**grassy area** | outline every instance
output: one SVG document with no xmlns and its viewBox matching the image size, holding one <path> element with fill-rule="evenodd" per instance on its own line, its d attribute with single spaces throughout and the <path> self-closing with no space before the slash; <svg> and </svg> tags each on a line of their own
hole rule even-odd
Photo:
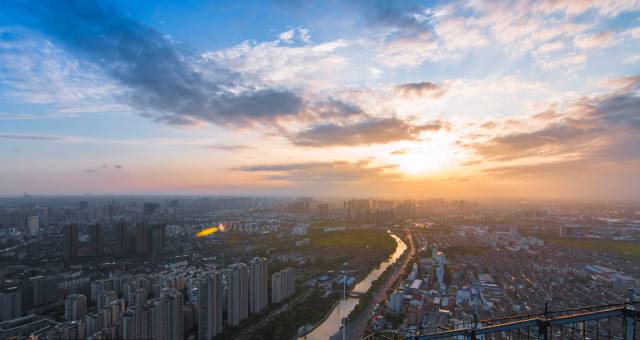
<svg viewBox="0 0 640 340">
<path fill-rule="evenodd" d="M 640 260 L 640 243 L 624 241 L 604 240 L 561 237 L 557 235 L 549 233 L 535 235 L 539 238 L 549 243 L 578 249 L 582 249 L 600 252 L 614 253 L 630 260 Z"/>
<path fill-rule="evenodd" d="M 296 335 L 299 327 L 305 324 L 314 324 L 322 319 L 322 318 L 330 309 L 338 297 L 337 295 L 331 295 L 325 298 L 322 292 L 315 291 L 308 299 L 301 303 L 296 305 L 291 309 L 281 314 L 274 320 L 267 325 L 257 330 L 255 334 L 249 338 L 252 340 L 273 339 L 290 339 Z"/>
<path fill-rule="evenodd" d="M 396 242 L 389 234 L 381 230 L 373 229 L 347 229 L 346 231 L 324 232 L 321 230 L 313 230 L 309 232 L 308 236 L 311 242 L 306 251 L 310 254 L 314 256 L 315 260 L 312 266 L 316 275 L 331 270 L 340 270 L 343 263 L 348 263 L 350 268 L 358 270 L 355 274 L 357 282 L 367 273 L 381 262 L 385 260 L 395 250 Z"/>
<path fill-rule="evenodd" d="M 384 231 L 371 229 L 349 229 L 345 231 L 324 232 L 320 230 L 313 230 L 309 235 L 311 242 L 311 246 L 314 248 L 321 248 L 325 249 L 337 247 L 367 247 L 375 249 L 382 249 L 390 251 L 395 249 L 396 242 Z"/>
</svg>

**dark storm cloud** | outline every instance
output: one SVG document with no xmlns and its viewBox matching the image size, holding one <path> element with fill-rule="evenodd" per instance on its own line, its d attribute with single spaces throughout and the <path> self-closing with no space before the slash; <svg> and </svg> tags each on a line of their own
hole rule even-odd
<svg viewBox="0 0 640 340">
<path fill-rule="evenodd" d="M 363 160 L 353 163 L 344 161 L 293 163 L 258 165 L 237 168 L 234 170 L 249 172 L 263 173 L 267 179 L 274 180 L 280 180 L 298 182 L 347 182 L 373 180 L 390 180 L 399 177 L 398 173 L 393 172 L 394 167 L 390 166 L 370 166 L 369 160 Z"/>
<path fill-rule="evenodd" d="M 430 82 L 420 82 L 418 83 L 408 83 L 399 85 L 395 88 L 404 96 L 409 97 L 418 97 L 429 96 L 433 98 L 439 98 L 443 96 L 446 90 L 442 85 L 437 84 Z"/>
<path fill-rule="evenodd" d="M 398 118 L 369 118 L 369 119 L 349 124 L 341 125 L 332 123 L 316 125 L 306 130 L 300 132 L 289 138 L 293 144 L 299 146 L 319 147 L 328 146 L 352 146 L 374 144 L 383 144 L 397 141 L 408 140 L 417 140 L 421 132 L 428 131 L 436 131 L 446 127 L 444 123 L 437 121 L 432 123 L 420 125 L 407 122 Z"/>
<path fill-rule="evenodd" d="M 236 83 L 240 75 L 203 60 L 196 54 L 190 52 L 153 28 L 146 26 L 124 15 L 111 5 L 92 1 L 48 1 L 20 2 L 11 2 L 25 13 L 24 20 L 61 44 L 74 55 L 99 67 L 101 71 L 119 82 L 126 90 L 124 101 L 132 107 L 163 122 L 181 125 L 207 121 L 215 124 L 233 126 L 245 126 L 256 122 L 269 123 L 283 117 L 294 115 L 301 111 L 303 102 L 297 95 L 285 89 L 275 88 L 262 88 Z M 197 69 L 207 68 L 207 75 Z"/>
</svg>

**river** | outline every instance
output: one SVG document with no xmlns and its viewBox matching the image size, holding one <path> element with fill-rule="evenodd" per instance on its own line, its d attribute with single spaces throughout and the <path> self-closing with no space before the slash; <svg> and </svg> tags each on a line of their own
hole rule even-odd
<svg viewBox="0 0 640 340">
<path fill-rule="evenodd" d="M 348 316 L 351 311 L 355 308 L 359 300 L 358 298 L 349 297 L 345 300 L 341 300 L 336 305 L 329 316 L 316 328 L 304 337 L 298 339 L 321 340 L 326 340 L 338 332 L 341 326 L 342 318 Z M 373 270 L 361 281 L 353 288 L 354 292 L 362 293 L 366 292 L 370 289 L 373 282 L 391 265 L 397 261 L 406 250 L 407 246 L 400 238 L 393 234 L 389 235 L 394 238 L 397 244 L 395 251 L 386 261 L 381 263 L 377 268 Z"/>
</svg>

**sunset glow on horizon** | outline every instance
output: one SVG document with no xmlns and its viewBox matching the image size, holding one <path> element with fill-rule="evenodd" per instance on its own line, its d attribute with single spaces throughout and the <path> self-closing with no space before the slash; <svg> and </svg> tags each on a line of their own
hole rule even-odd
<svg viewBox="0 0 640 340">
<path fill-rule="evenodd" d="M 607 1 L 355 1 L 193 2 L 174 4 L 145 1 L 10 1 L 0 13 L 0 159 L 6 160 L 0 172 L 0 194 L 149 194 L 292 195 L 416 197 L 499 197 L 640 199 L 640 0 Z"/>
</svg>

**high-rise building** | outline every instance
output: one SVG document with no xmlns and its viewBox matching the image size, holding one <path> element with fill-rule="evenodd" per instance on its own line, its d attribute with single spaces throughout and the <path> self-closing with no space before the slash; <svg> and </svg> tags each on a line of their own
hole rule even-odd
<svg viewBox="0 0 640 340">
<path fill-rule="evenodd" d="M 115 255 L 120 257 L 124 257 L 128 254 L 129 248 L 128 224 L 124 221 L 120 221 L 115 227 Z"/>
<path fill-rule="evenodd" d="M 85 318 L 85 326 L 86 328 L 85 333 L 91 335 L 92 335 L 98 331 L 102 328 L 99 321 L 98 314 L 94 312 L 90 313 L 88 313 Z"/>
<path fill-rule="evenodd" d="M 68 261 L 72 261 L 78 257 L 79 242 L 78 231 L 78 226 L 75 224 L 69 224 L 64 226 L 63 252 L 63 256 L 64 260 Z"/>
<path fill-rule="evenodd" d="M 210 340 L 214 337 L 222 332 L 223 294 L 223 275 L 219 272 L 206 273 L 206 275 L 198 280 L 198 306 L 199 310 L 198 317 L 198 340 Z"/>
<path fill-rule="evenodd" d="M 287 267 L 282 271 L 283 273 L 283 298 L 287 298 L 294 295 L 295 293 L 295 272 L 293 268 L 289 267 Z"/>
<path fill-rule="evenodd" d="M 151 251 L 153 255 L 157 255 L 163 250 L 165 245 L 166 229 L 166 225 L 162 224 L 153 224 L 151 230 Z"/>
<path fill-rule="evenodd" d="M 87 299 L 85 295 L 79 294 L 70 294 L 65 299 L 65 320 L 68 321 L 80 320 L 86 315 L 87 309 Z"/>
<path fill-rule="evenodd" d="M 144 332 L 145 328 L 145 316 L 144 309 L 140 306 L 135 306 L 128 308 L 122 316 L 121 325 L 121 338 L 124 340 L 130 340 L 143 339 L 147 338 Z"/>
<path fill-rule="evenodd" d="M 27 216 L 26 224 L 27 226 L 27 230 L 32 234 L 37 234 L 39 230 L 40 221 L 39 220 L 39 216 L 35 215 L 36 216 Z"/>
<path fill-rule="evenodd" d="M 60 279 L 56 277 L 50 276 L 46 277 L 42 276 L 31 277 L 30 280 L 32 285 L 33 303 L 34 306 L 41 306 L 49 304 L 55 302 L 57 298 L 57 290 Z"/>
<path fill-rule="evenodd" d="M 154 307 L 153 312 L 153 338 L 160 340 L 179 340 L 183 339 L 183 315 L 182 317 L 183 298 L 182 294 L 174 289 L 163 289 L 160 298 L 153 300 Z"/>
<path fill-rule="evenodd" d="M 248 296 L 249 298 L 248 275 L 247 266 L 243 263 L 239 263 L 231 266 L 225 271 L 227 284 L 228 320 L 229 325 L 235 326 L 239 325 L 240 322 L 248 317 L 249 305 Z"/>
<path fill-rule="evenodd" d="M 159 208 L 159 204 L 157 203 L 152 203 L 148 202 L 143 204 L 143 214 L 146 215 L 151 215 L 155 213 Z"/>
<path fill-rule="evenodd" d="M 147 224 L 143 222 L 139 222 L 136 227 L 136 231 L 135 248 L 136 254 L 140 256 L 148 256 L 150 253 L 150 239 Z"/>
<path fill-rule="evenodd" d="M 273 274 L 272 277 L 272 303 L 279 303 L 291 296 L 295 294 L 295 272 L 293 268 L 289 267 Z"/>
<path fill-rule="evenodd" d="M 110 306 L 111 302 L 115 301 L 117 298 L 117 296 L 115 292 L 107 290 L 104 290 L 99 293 L 97 301 L 97 310 L 99 311 L 106 308 Z"/>
<path fill-rule="evenodd" d="M 93 224 L 88 226 L 89 232 L 90 254 L 93 256 L 102 256 L 104 251 L 103 236 L 103 229 L 101 224 Z"/>
<path fill-rule="evenodd" d="M 271 295 L 272 299 L 272 303 L 275 304 L 279 303 L 283 300 L 282 295 L 282 277 L 281 272 L 277 272 L 273 274 L 271 279 L 272 283 L 272 293 Z"/>
<path fill-rule="evenodd" d="M 0 322 L 14 319 L 20 317 L 22 313 L 21 290 L 17 287 L 13 287 L 3 290 L 0 294 Z"/>
<path fill-rule="evenodd" d="M 263 309 L 267 307 L 268 302 L 267 297 L 267 264 L 266 259 L 256 257 L 250 261 L 250 296 L 249 301 L 251 313 L 260 313 Z"/>
<path fill-rule="evenodd" d="M 128 302 L 132 305 L 139 306 L 140 306 L 144 305 L 147 301 L 147 293 L 145 289 L 141 288 L 136 288 L 132 295 L 132 300 Z"/>
</svg>

